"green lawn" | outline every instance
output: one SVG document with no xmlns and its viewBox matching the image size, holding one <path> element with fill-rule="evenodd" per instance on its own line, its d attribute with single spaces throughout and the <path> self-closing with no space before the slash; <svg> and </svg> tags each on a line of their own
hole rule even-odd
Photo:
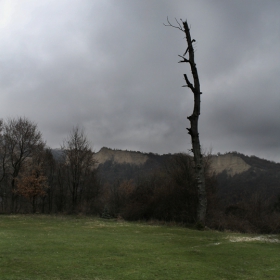
<svg viewBox="0 0 280 280">
<path fill-rule="evenodd" d="M 263 236 L 259 241 L 256 236 L 210 231 L 199 231 L 177 227 L 149 225 L 142 223 L 132 223 L 86 217 L 27 215 L 0 215 L 0 279 L 37 279 L 90 279 L 101 280 L 118 279 L 122 280 L 131 279 L 170 279 L 174 280 L 185 279 L 280 279 L 280 245 L 277 241 L 280 236 L 269 236 L 267 241 Z"/>
</svg>

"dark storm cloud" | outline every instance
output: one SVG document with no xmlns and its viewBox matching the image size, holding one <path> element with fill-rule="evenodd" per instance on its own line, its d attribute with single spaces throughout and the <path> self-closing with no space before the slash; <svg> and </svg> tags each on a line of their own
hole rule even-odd
<svg viewBox="0 0 280 280">
<path fill-rule="evenodd" d="M 202 112 L 199 127 L 203 149 L 213 148 L 213 152 L 238 151 L 280 161 L 280 129 L 279 60 L 280 38 L 279 1 L 217 1 L 131 1 L 127 0 L 113 1 L 62 0 L 58 1 L 0 1 L 0 60 L 1 114 L 3 118 L 24 115 L 37 123 L 50 146 L 58 147 L 74 125 L 83 125 L 96 151 L 103 146 L 151 152 L 164 153 L 186 151 L 191 148 L 191 141 L 185 129 L 189 125 L 186 117 L 191 114 L 193 102 L 191 91 L 181 87 L 184 83 L 183 74 L 187 72 L 187 65 L 178 64 L 179 57 L 186 49 L 184 34 L 178 30 L 163 26 L 167 16 L 175 24 L 174 18 L 188 20 L 191 26 L 191 34 L 196 40 L 196 60 L 201 81 L 202 94 Z"/>
</svg>

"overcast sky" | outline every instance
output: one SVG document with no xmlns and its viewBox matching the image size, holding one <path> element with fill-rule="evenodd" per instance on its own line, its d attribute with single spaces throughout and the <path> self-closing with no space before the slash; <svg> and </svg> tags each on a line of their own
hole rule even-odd
<svg viewBox="0 0 280 280">
<path fill-rule="evenodd" d="M 185 20 L 191 25 L 191 35 L 195 40 L 195 56 L 202 90 L 201 111 L 199 130 L 203 149 L 214 153 L 235 151 L 280 162 L 280 0 L 274 0 L 92 0 L 0 0 L 0 117 L 4 119 L 24 116 L 37 124 L 49 147 L 58 148 L 76 124 L 83 127 L 96 152 L 102 147 L 160 153 L 187 152 L 191 147 L 191 139 L 186 130 L 189 125 L 187 118 L 192 112 L 193 96 L 189 88 L 183 88 L 184 82 L 183 74 L 188 72 L 187 64 L 177 64 L 186 49 L 184 34 L 177 29 L 163 26 L 167 17 L 176 25 L 175 18 Z"/>
</svg>

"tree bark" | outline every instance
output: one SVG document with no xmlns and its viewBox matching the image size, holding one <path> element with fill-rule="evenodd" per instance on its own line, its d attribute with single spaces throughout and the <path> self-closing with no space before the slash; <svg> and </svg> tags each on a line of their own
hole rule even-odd
<svg viewBox="0 0 280 280">
<path fill-rule="evenodd" d="M 194 97 L 194 106 L 192 115 L 187 118 L 190 122 L 190 128 L 187 128 L 188 132 L 191 136 L 192 142 L 192 150 L 194 157 L 196 180 L 199 202 L 197 212 L 197 222 L 203 226 L 205 225 L 205 221 L 207 205 L 207 200 L 205 184 L 203 157 L 200 144 L 198 129 L 198 123 L 200 112 L 200 94 L 201 96 L 199 77 L 194 58 L 194 53 L 193 42 L 196 41 L 191 39 L 190 30 L 186 20 L 183 24 L 183 29 L 186 36 L 187 46 L 188 46 L 185 54 L 185 56 L 188 52 L 189 56 L 187 60 L 184 56 L 179 56 L 183 58 L 183 60 L 179 62 L 187 62 L 190 66 L 193 79 L 193 83 L 190 82 L 186 73 L 184 76 L 187 86 L 192 90 Z"/>
</svg>

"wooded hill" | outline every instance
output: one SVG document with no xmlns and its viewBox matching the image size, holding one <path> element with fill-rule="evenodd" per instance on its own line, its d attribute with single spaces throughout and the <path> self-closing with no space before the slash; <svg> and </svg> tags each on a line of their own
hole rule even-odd
<svg viewBox="0 0 280 280">
<path fill-rule="evenodd" d="M 232 152 L 224 154 L 211 155 L 211 172 L 216 173 L 217 183 L 217 193 L 219 198 L 226 204 L 235 204 L 254 194 L 260 196 L 264 199 L 271 197 L 275 197 L 280 194 L 280 164 L 253 156 L 249 156 L 236 152 Z M 128 180 L 139 180 L 140 178 L 147 177 L 159 169 L 164 169 L 166 162 L 174 155 L 170 154 L 161 155 L 150 153 L 143 153 L 138 151 L 116 150 L 103 147 L 100 151 L 95 154 L 95 158 L 98 163 L 98 171 L 103 182 L 113 183 L 117 181 Z"/>
<path fill-rule="evenodd" d="M 87 213 L 98 213 L 103 217 L 121 217 L 127 220 L 157 220 L 167 222 L 175 222 L 187 224 L 195 224 L 198 199 L 197 191 L 194 183 L 196 179 L 193 170 L 193 164 L 190 155 L 180 154 L 168 154 L 162 155 L 132 151 L 115 150 L 107 148 L 103 148 L 98 152 L 94 154 L 97 178 L 94 188 L 96 192 L 89 202 L 81 200 L 81 206 L 85 208 Z M 204 157 L 207 196 L 208 204 L 206 225 L 211 228 L 221 230 L 230 230 L 243 232 L 280 233 L 280 164 L 252 156 L 248 156 L 235 152 Z M 58 159 L 60 151 L 55 151 L 54 156 Z M 55 209 L 60 209 L 58 204 Z"/>
</svg>

